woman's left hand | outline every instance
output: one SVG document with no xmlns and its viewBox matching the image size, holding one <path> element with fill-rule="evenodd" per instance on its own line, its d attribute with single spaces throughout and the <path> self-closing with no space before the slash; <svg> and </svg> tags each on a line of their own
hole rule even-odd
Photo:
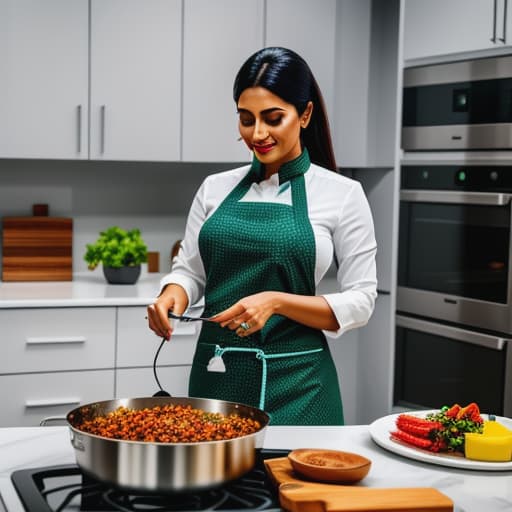
<svg viewBox="0 0 512 512">
<path fill-rule="evenodd" d="M 236 331 L 236 334 L 242 337 L 248 336 L 262 329 L 270 317 L 275 314 L 278 302 L 277 298 L 280 292 L 265 291 L 252 295 L 243 298 L 227 309 L 213 316 L 211 319 L 221 325 L 221 327 L 227 327 L 231 330 Z"/>
</svg>

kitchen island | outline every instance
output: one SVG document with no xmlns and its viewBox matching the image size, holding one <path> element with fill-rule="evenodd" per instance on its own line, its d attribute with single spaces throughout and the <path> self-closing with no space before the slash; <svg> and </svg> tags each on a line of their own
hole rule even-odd
<svg viewBox="0 0 512 512">
<path fill-rule="evenodd" d="M 495 512 L 512 510 L 512 471 L 494 472 L 466 470 L 437 466 L 415 461 L 395 455 L 377 446 L 372 440 L 367 426 L 323 427 L 292 427 L 277 426 L 268 428 L 265 438 L 264 447 L 272 449 L 290 449 L 302 447 L 327 448 L 356 452 L 368 458 L 373 462 L 368 476 L 357 485 L 369 487 L 434 487 L 453 500 L 455 512 Z M 0 492 L 5 508 L 9 512 L 20 512 L 24 510 L 10 481 L 10 476 L 13 471 L 24 468 L 75 463 L 68 427 L 58 427 L 6 428 L 0 429 Z"/>
</svg>

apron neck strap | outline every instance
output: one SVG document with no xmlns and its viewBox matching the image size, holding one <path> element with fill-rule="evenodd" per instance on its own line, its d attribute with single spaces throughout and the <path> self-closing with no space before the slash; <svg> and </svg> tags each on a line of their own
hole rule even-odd
<svg viewBox="0 0 512 512">
<path fill-rule="evenodd" d="M 311 164 L 308 151 L 305 147 L 301 154 L 296 158 L 283 164 L 278 171 L 280 185 L 297 176 L 303 175 L 309 168 Z M 265 175 L 265 167 L 253 154 L 253 158 L 251 166 L 250 174 L 255 182 L 259 182 L 263 180 Z"/>
</svg>

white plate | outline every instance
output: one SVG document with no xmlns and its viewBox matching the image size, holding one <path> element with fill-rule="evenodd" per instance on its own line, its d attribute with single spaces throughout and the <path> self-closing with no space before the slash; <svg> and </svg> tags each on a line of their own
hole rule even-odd
<svg viewBox="0 0 512 512">
<path fill-rule="evenodd" d="M 396 420 L 400 413 L 383 417 L 376 420 L 369 427 L 370 434 L 375 443 L 384 448 L 390 451 L 408 458 L 420 461 L 439 465 L 466 469 L 492 471 L 512 471 L 512 462 L 490 462 L 469 460 L 465 458 L 446 454 L 429 452 L 418 448 L 407 446 L 391 439 L 390 432 L 396 429 Z M 511 430 L 512 428 L 512 419 L 498 416 L 495 419 Z M 430 412 L 439 412 L 437 411 L 426 410 L 422 411 L 407 412 L 407 414 L 413 414 L 417 416 L 424 417 Z M 483 419 L 488 419 L 487 414 L 482 414 Z"/>
</svg>

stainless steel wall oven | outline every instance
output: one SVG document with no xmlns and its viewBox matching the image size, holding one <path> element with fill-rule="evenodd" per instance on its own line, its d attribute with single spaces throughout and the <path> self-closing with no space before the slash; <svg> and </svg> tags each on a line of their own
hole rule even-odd
<svg viewBox="0 0 512 512">
<path fill-rule="evenodd" d="M 407 151 L 428 150 L 495 150 L 512 148 L 512 55 L 501 56 L 407 68 L 404 70 L 402 148 Z"/>
<path fill-rule="evenodd" d="M 402 167 L 400 202 L 395 374 L 395 404 L 422 407 L 437 407 L 451 402 L 478 401 L 483 409 L 490 412 L 512 415 L 512 320 L 512 236 L 512 166 L 409 165 Z"/>
</svg>

